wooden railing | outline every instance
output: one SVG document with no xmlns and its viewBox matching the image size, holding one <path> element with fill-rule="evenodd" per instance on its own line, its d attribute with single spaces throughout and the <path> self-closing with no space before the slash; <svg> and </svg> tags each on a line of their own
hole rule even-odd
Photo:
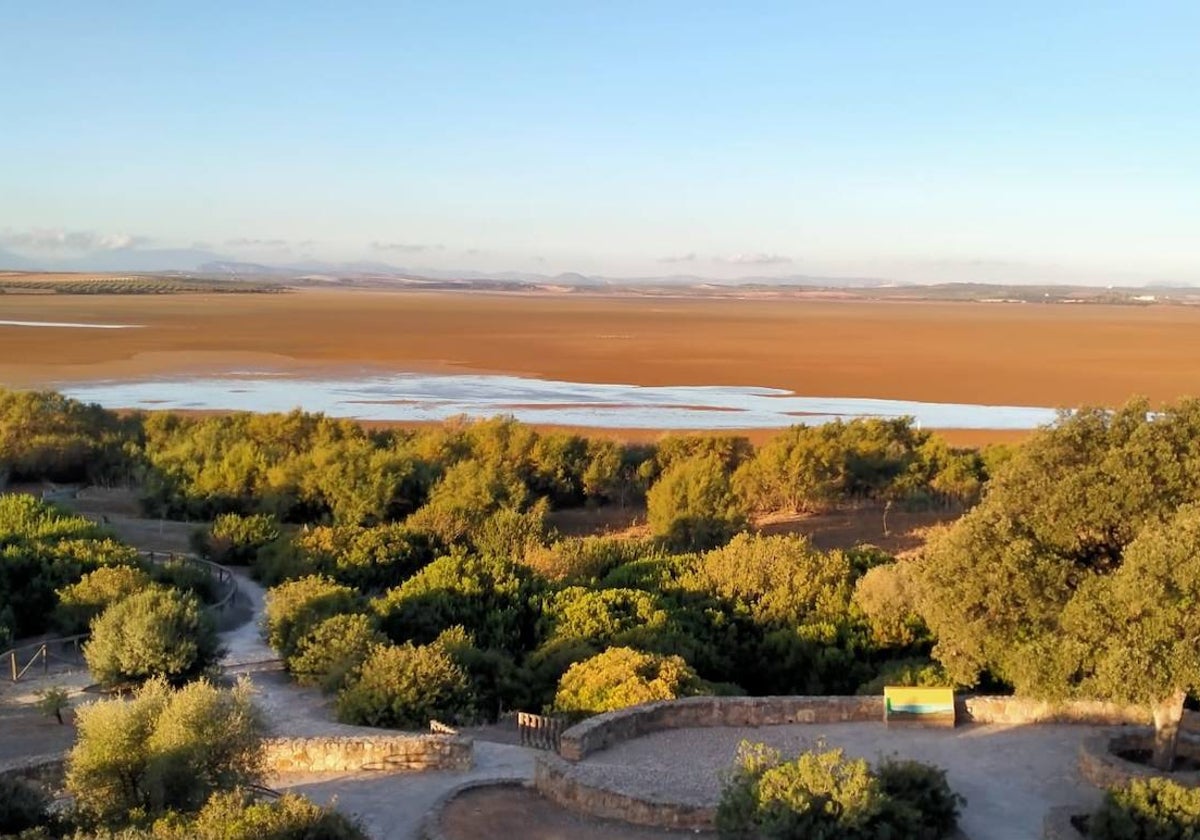
<svg viewBox="0 0 1200 840">
<path fill-rule="evenodd" d="M 83 641 L 88 638 L 88 633 L 53 639 L 32 643 L 8 650 L 0 655 L 0 661 L 7 660 L 9 673 L 13 682 L 17 682 L 31 670 L 40 660 L 42 664 L 42 675 L 48 674 L 51 660 L 67 664 L 80 666 L 84 664 L 81 646 Z"/>
<path fill-rule="evenodd" d="M 48 674 L 51 660 L 73 665 L 83 665 L 82 644 L 90 637 L 87 633 L 26 644 L 0 653 L 0 663 L 8 662 L 6 671 L 13 682 L 19 682 L 40 659 L 43 674 Z M 222 617 L 233 607 L 238 590 L 236 578 L 228 568 L 189 554 L 143 551 L 139 551 L 139 556 L 150 563 L 163 563 L 181 561 L 204 567 L 216 580 L 220 596 L 214 604 L 206 605 L 205 609 L 220 627 Z"/>
<path fill-rule="evenodd" d="M 518 712 L 517 717 L 520 745 L 557 752 L 563 731 L 567 728 L 567 721 L 561 718 L 540 715 L 524 712 Z"/>
</svg>

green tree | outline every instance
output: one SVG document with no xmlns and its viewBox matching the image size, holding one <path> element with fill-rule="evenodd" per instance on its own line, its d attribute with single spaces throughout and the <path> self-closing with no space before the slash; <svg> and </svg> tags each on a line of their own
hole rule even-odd
<svg viewBox="0 0 1200 840">
<path fill-rule="evenodd" d="M 671 546 L 685 550 L 703 549 L 722 544 L 746 525 L 745 512 L 731 491 L 729 477 L 720 460 L 713 454 L 677 462 L 666 470 L 647 494 L 648 518 L 653 533 Z"/>
<path fill-rule="evenodd" d="M 437 719 L 452 723 L 472 721 L 476 699 L 467 674 L 441 644 L 418 646 L 410 644 L 398 645 L 377 645 L 371 652 L 352 681 L 340 691 L 336 704 L 338 719 L 345 723 L 382 727 L 427 729 L 430 719 Z"/>
<path fill-rule="evenodd" d="M 1145 402 L 1134 402 L 1116 412 L 1083 410 L 1033 437 L 993 478 L 983 502 L 931 543 L 917 568 L 923 615 L 938 639 L 935 654 L 955 682 L 974 684 L 984 669 L 1024 693 L 1051 698 L 1078 696 L 1147 704 L 1153 710 L 1157 731 L 1154 763 L 1169 767 L 1185 692 L 1200 687 L 1200 625 L 1194 624 L 1190 606 L 1200 595 L 1199 539 L 1196 512 L 1188 507 L 1200 494 L 1200 402 L 1185 401 L 1150 418 Z"/>
<path fill-rule="evenodd" d="M 267 591 L 265 602 L 265 624 L 268 642 L 287 661 L 296 655 L 300 641 L 319 624 L 336 615 L 355 612 L 359 607 L 359 599 L 354 590 L 320 575 L 312 575 L 283 583 Z"/>
<path fill-rule="evenodd" d="M 262 776 L 262 721 L 252 702 L 250 684 L 243 682 L 231 689 L 219 689 L 202 680 L 173 691 L 163 680 L 152 680 L 143 685 L 131 700 L 108 700 L 84 705 L 77 712 L 78 738 L 68 757 L 66 783 L 80 810 L 89 818 L 111 825 L 120 824 L 139 814 L 156 815 L 171 809 L 195 811 L 215 792 L 257 782 Z"/>
<path fill-rule="evenodd" d="M 335 615 L 323 621 L 300 639 L 295 654 L 287 662 L 288 671 L 302 684 L 316 685 L 326 692 L 335 692 L 343 686 L 368 657 L 375 646 L 386 642 L 386 638 L 375 628 L 370 616 L 358 614 Z"/>
<path fill-rule="evenodd" d="M 86 632 L 90 623 L 108 607 L 117 602 L 150 587 L 152 583 L 150 576 L 140 568 L 129 566 L 105 566 L 86 574 L 78 581 L 59 590 L 56 611 L 56 622 L 64 633 L 72 635 Z"/>
<path fill-rule="evenodd" d="M 653 701 L 675 699 L 685 696 L 712 693 L 710 689 L 681 657 L 647 653 L 624 647 L 614 647 L 570 667 L 560 681 L 554 704 L 557 711 L 586 716 Z"/>
<path fill-rule="evenodd" d="M 158 676 L 177 684 L 205 673 L 218 661 L 222 652 L 213 623 L 194 595 L 166 589 L 148 589 L 130 596 L 112 605 L 93 622 L 91 637 L 83 651 L 89 670 L 99 683 L 110 686 L 141 682 Z"/>
</svg>

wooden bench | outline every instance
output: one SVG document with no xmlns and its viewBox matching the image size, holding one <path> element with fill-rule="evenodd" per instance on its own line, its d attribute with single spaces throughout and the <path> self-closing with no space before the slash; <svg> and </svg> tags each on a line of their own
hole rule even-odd
<svg viewBox="0 0 1200 840">
<path fill-rule="evenodd" d="M 887 686 L 884 690 L 884 720 L 887 725 L 898 723 L 953 727 L 955 723 L 955 707 L 954 692 L 952 688 Z"/>
</svg>

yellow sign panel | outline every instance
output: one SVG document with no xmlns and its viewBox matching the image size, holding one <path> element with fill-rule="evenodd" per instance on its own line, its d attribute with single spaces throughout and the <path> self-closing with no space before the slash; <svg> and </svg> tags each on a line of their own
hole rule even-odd
<svg viewBox="0 0 1200 840">
<path fill-rule="evenodd" d="M 953 688 L 888 686 L 884 690 L 885 722 L 918 722 L 953 725 L 955 717 L 954 695 Z"/>
</svg>

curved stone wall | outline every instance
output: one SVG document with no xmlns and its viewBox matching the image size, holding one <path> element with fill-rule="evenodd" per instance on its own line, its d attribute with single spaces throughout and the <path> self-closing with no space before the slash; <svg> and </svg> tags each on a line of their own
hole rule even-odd
<svg viewBox="0 0 1200 840">
<path fill-rule="evenodd" d="M 1126 785 L 1134 779 L 1164 776 L 1162 772 L 1146 765 L 1124 759 L 1113 751 L 1151 749 L 1153 744 L 1153 730 L 1140 728 L 1131 732 L 1102 734 L 1087 739 L 1080 745 L 1078 767 L 1081 775 L 1091 783 L 1102 788 Z M 1200 742 L 1186 736 L 1179 738 L 1178 754 L 1200 761 Z M 1170 780 L 1189 787 L 1200 787 L 1200 771 L 1172 772 L 1167 776 Z"/>
<path fill-rule="evenodd" d="M 264 741 L 264 763 L 269 772 L 353 772 L 365 770 L 399 771 L 410 770 L 469 770 L 473 765 L 473 740 L 468 737 L 412 733 L 402 734 L 292 738 L 272 738 Z"/>
<path fill-rule="evenodd" d="M 570 761 L 578 761 L 590 754 L 621 742 L 666 729 L 730 726 L 759 726 L 804 723 L 839 723 L 861 721 L 882 721 L 884 711 L 881 696 L 776 696 L 772 697 L 695 697 L 645 704 L 592 717 L 565 731 L 562 736 L 559 754 Z M 1057 704 L 1006 696 L 959 697 L 955 704 L 959 723 L 998 724 L 1070 723 L 1096 725 L 1143 724 L 1150 722 L 1146 709 L 1090 701 L 1081 701 Z"/>
</svg>

